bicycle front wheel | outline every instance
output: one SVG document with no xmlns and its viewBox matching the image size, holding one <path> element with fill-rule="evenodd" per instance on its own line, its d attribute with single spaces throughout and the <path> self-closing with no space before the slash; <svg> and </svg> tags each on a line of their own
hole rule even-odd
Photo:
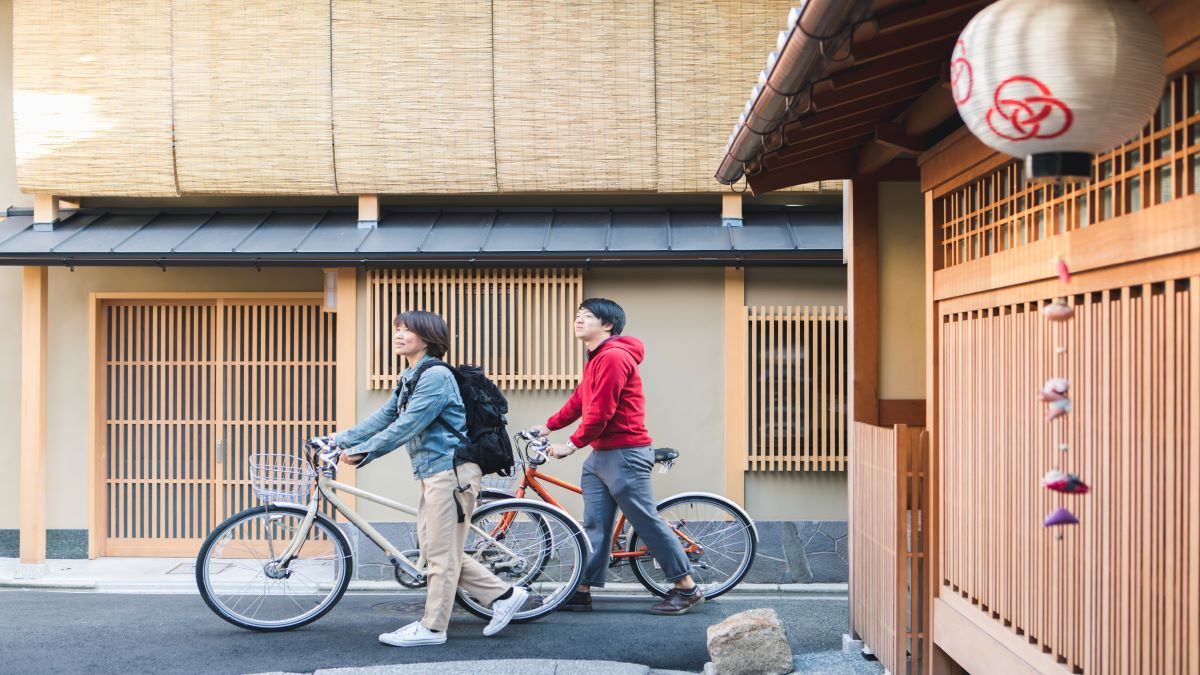
<svg viewBox="0 0 1200 675">
<path fill-rule="evenodd" d="M 680 542 L 691 564 L 691 576 L 709 600 L 725 593 L 742 581 L 751 568 L 757 548 L 757 537 L 752 523 L 734 503 L 715 495 L 682 495 L 662 501 L 658 507 L 658 513 L 680 538 Z M 632 558 L 634 573 L 639 582 L 656 595 L 664 597 L 673 584 L 666 581 L 664 573 L 649 552 L 643 550 L 643 554 Z M 638 551 L 645 548 L 635 530 L 629 538 L 628 551 Z"/>
<path fill-rule="evenodd" d="M 243 511 L 225 520 L 205 540 L 197 557 L 196 580 L 202 599 L 221 618 L 239 627 L 259 631 L 282 631 L 306 625 L 326 614 L 341 598 L 349 584 L 353 562 L 350 545 L 341 530 L 326 516 L 319 513 L 303 536 L 302 545 L 296 557 L 284 566 L 277 561 L 303 526 L 306 510 L 298 506 L 282 505 L 265 505 Z"/>
<path fill-rule="evenodd" d="M 588 550 L 585 536 L 578 523 L 551 506 L 540 502 L 510 499 L 485 505 L 479 508 L 472 517 L 473 527 L 468 535 L 465 552 L 511 586 L 527 586 L 531 596 L 513 618 L 514 623 L 532 621 L 555 610 L 572 595 L 581 580 Z M 491 609 L 459 588 L 457 602 L 477 617 L 491 619 Z"/>
</svg>

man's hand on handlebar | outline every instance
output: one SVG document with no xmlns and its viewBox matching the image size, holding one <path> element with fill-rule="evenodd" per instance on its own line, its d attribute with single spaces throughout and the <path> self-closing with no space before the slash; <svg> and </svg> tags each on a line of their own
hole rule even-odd
<svg viewBox="0 0 1200 675">
<path fill-rule="evenodd" d="M 552 432 L 544 425 L 535 425 L 527 430 L 528 434 L 534 437 L 546 437 Z"/>
<path fill-rule="evenodd" d="M 357 466 L 367 457 L 367 453 L 349 454 L 342 453 L 342 460 L 350 466 Z"/>
<path fill-rule="evenodd" d="M 551 444 L 547 449 L 546 452 L 549 456 L 558 459 L 562 459 L 574 453 L 576 449 L 568 443 Z"/>
</svg>

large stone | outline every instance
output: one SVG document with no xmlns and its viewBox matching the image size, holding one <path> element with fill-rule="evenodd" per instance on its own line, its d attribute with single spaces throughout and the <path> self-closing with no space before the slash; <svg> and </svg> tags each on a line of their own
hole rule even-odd
<svg viewBox="0 0 1200 675">
<path fill-rule="evenodd" d="M 720 675 L 784 674 L 793 671 L 794 663 L 786 632 L 773 608 L 749 610 L 735 614 L 707 629 L 707 646 L 715 674 Z"/>
</svg>

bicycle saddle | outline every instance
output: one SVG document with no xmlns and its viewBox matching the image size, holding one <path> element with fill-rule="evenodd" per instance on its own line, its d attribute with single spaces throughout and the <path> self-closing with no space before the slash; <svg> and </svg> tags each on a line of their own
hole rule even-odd
<svg viewBox="0 0 1200 675">
<path fill-rule="evenodd" d="M 679 457 L 679 452 L 672 448 L 655 448 L 655 463 L 662 463 L 675 460 Z"/>
</svg>

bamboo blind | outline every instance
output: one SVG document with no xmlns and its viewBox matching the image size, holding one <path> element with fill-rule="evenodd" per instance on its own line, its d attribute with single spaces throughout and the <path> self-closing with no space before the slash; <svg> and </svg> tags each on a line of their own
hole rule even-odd
<svg viewBox="0 0 1200 675">
<path fill-rule="evenodd" d="M 571 3 L 550 3 L 539 0 L 494 0 L 494 41 L 495 77 L 494 100 L 497 181 L 501 191 L 654 190 L 657 186 L 655 154 L 654 5 L 652 1 L 579 0 Z"/>
<path fill-rule="evenodd" d="M 1171 81 L 1154 117 L 1136 138 L 1094 159 L 1091 182 L 1085 186 L 1025 186 L 1021 163 L 1014 161 L 934 201 L 935 224 L 941 228 L 944 264 L 950 267 L 1167 202 L 1188 195 L 1200 193 L 1200 73 L 1190 73 Z"/>
<path fill-rule="evenodd" d="M 945 593 L 956 592 L 1078 673 L 1197 672 L 1200 662 L 1200 457 L 1200 275 L 1071 296 L 1075 319 L 1058 325 L 1045 321 L 1038 311 L 1047 298 L 968 311 L 941 313 L 940 340 L 941 574 Z M 1064 418 L 1048 424 L 1034 395 L 1049 376 L 1069 378 L 1073 410 Z M 1041 488 L 1039 476 L 1052 467 L 1079 474 L 1093 489 L 1087 496 L 1060 495 Z M 1040 521 L 1057 506 L 1066 506 L 1081 520 L 1058 542 Z"/>
<path fill-rule="evenodd" d="M 330 0 L 291 0 L 281 3 L 234 0 L 189 0 L 171 3 L 174 71 L 174 109 L 179 191 L 191 193 L 245 193 L 334 194 L 337 190 L 333 151 Z"/>
<path fill-rule="evenodd" d="M 136 0 L 80 3 L 63 0 L 16 0 L 13 5 L 13 92 L 17 177 L 22 190 L 72 195 L 175 196 L 171 117 L 171 37 L 169 0 Z"/>
<path fill-rule="evenodd" d="M 333 81 L 339 191 L 348 193 L 493 192 L 497 189 L 493 110 L 492 3 L 462 2 L 414 3 L 385 3 L 374 0 L 333 0 Z"/>
<path fill-rule="evenodd" d="M 741 3 L 731 0 L 546 3 L 534 0 L 400 4 L 361 0 L 300 0 L 284 3 L 231 0 L 133 0 L 119 3 L 16 0 L 14 15 L 15 108 L 19 183 L 27 191 L 91 195 L 468 193 L 555 191 L 719 192 L 727 189 L 711 178 L 712 168 L 760 67 L 769 39 L 785 25 L 789 2 Z M 840 182 L 824 182 L 790 189 L 839 191 Z"/>
<path fill-rule="evenodd" d="M 446 362 L 478 364 L 502 390 L 557 390 L 574 388 L 582 374 L 584 350 L 574 337 L 572 320 L 582 299 L 582 272 L 577 269 L 394 269 L 368 272 L 368 303 L 371 326 L 369 388 L 392 389 L 405 365 L 392 351 L 392 321 L 398 313 L 410 310 L 432 311 L 443 317 L 450 327 L 452 339 Z"/>
<path fill-rule="evenodd" d="M 103 307 L 104 401 L 106 512 L 105 552 L 109 555 L 191 555 L 214 525 L 232 513 L 256 504 L 248 485 L 247 456 L 259 452 L 292 452 L 303 438 L 334 430 L 335 315 L 321 312 L 319 301 L 245 301 L 106 301 Z"/>
<path fill-rule="evenodd" d="M 849 458 L 850 508 L 850 535 L 852 540 L 850 601 L 852 627 L 890 673 L 923 673 L 920 660 L 929 625 L 924 599 L 926 512 L 924 508 L 926 471 L 925 461 L 928 435 L 924 428 L 901 425 L 886 428 L 855 422 L 853 426 L 853 452 Z"/>
<path fill-rule="evenodd" d="M 846 467 L 846 396 L 847 318 L 843 307 L 762 306 L 746 308 L 749 354 L 749 416 L 748 471 L 843 471 Z"/>
</svg>

